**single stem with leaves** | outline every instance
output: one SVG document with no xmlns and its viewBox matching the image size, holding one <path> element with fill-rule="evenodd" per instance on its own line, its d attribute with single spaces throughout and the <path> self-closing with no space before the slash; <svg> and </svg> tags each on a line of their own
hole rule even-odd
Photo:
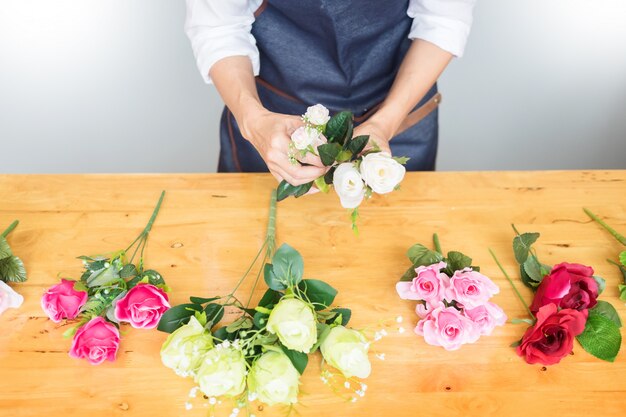
<svg viewBox="0 0 626 417">
<path fill-rule="evenodd" d="M 535 317 L 531 310 L 512 280 L 501 264 L 493 251 L 489 249 L 490 254 L 504 275 L 511 285 L 518 298 L 521 302 L 530 316 L 534 319 Z"/>
<path fill-rule="evenodd" d="M 587 208 L 583 208 L 584 212 L 593 220 L 600 225 L 606 230 L 617 240 L 623 245 L 626 246 L 626 237 L 619 233 Z"/>
<path fill-rule="evenodd" d="M 10 224 L 2 233 L 0 236 L 4 238 L 5 238 L 18 226 L 19 222 L 20 221 L 16 220 Z"/>
<path fill-rule="evenodd" d="M 438 235 L 437 233 L 433 234 L 433 241 L 435 248 L 435 249 L 438 253 L 442 254 L 442 250 Z"/>
</svg>

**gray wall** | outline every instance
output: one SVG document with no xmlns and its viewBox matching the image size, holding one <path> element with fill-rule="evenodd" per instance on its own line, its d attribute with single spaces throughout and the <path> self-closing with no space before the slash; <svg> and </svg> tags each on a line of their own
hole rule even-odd
<svg viewBox="0 0 626 417">
<path fill-rule="evenodd" d="M 221 102 L 213 88 L 202 83 L 183 32 L 184 2 L 178 0 L 0 0 L 0 173 L 61 172 L 209 172 L 215 170 L 218 146 L 217 131 Z M 626 2 L 617 0 L 478 0 L 473 31 L 464 59 L 454 61 L 440 82 L 444 98 L 441 115 L 441 142 L 438 167 L 442 170 L 507 169 L 626 168 Z"/>
</svg>

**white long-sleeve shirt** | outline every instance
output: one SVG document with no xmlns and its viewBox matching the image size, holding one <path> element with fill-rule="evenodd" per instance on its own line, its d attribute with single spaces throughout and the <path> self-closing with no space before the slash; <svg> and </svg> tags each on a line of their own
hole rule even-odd
<svg viewBox="0 0 626 417">
<path fill-rule="evenodd" d="M 186 0 L 187 10 L 185 31 L 190 40 L 199 70 L 206 83 L 211 83 L 209 72 L 213 64 L 228 56 L 248 56 L 251 60 L 255 76 L 259 74 L 260 65 L 259 54 L 255 39 L 250 32 L 255 19 L 254 13 L 262 3 L 262 0 Z M 476 0 L 410 0 L 407 13 L 414 20 L 408 36 L 411 39 L 422 39 L 430 42 L 458 57 L 462 56 L 472 24 L 472 11 Z"/>
</svg>

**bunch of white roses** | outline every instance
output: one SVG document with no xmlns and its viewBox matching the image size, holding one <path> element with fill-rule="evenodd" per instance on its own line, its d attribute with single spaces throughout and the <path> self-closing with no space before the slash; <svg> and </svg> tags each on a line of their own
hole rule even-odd
<svg viewBox="0 0 626 417">
<path fill-rule="evenodd" d="M 367 378 L 371 371 L 368 353 L 370 344 L 362 332 L 346 327 L 351 314 L 350 310 L 342 308 L 330 308 L 338 291 L 322 281 L 302 278 L 303 262 L 301 255 L 287 244 L 277 250 L 272 259 L 264 268 L 265 280 L 269 287 L 256 308 L 248 310 L 231 296 L 206 298 L 191 297 L 192 303 L 174 307 L 161 319 L 169 323 L 177 321 L 180 325 L 185 314 L 192 313 L 188 322 L 174 330 L 168 337 L 161 349 L 162 363 L 181 376 L 193 378 L 202 393 L 209 397 L 210 404 L 216 404 L 218 397 L 232 397 L 239 404 L 257 399 L 268 405 L 292 405 L 298 402 L 300 378 L 308 363 L 309 356 L 319 349 L 326 363 L 335 368 L 346 378 Z M 226 306 L 234 306 L 243 312 L 237 320 L 212 332 L 224 315 L 215 313 Z"/>
</svg>

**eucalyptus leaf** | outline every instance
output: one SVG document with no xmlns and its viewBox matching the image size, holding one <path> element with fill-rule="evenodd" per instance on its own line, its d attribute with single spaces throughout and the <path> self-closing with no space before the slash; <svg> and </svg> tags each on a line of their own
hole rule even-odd
<svg viewBox="0 0 626 417">
<path fill-rule="evenodd" d="M 313 279 L 306 279 L 301 281 L 298 286 L 300 290 L 304 292 L 309 301 L 313 304 L 315 310 L 322 310 L 331 306 L 337 294 L 337 290 L 328 284 L 322 281 Z"/>
<path fill-rule="evenodd" d="M 589 313 L 584 331 L 577 338 L 582 347 L 590 354 L 600 359 L 610 362 L 614 361 L 620 349 L 622 339 L 619 328 L 612 320 L 592 310 Z"/>
<path fill-rule="evenodd" d="M 524 263 L 528 257 L 532 244 L 536 242 L 540 235 L 539 233 L 524 233 L 517 236 L 513 239 L 513 248 L 516 260 L 520 264 Z"/>
<path fill-rule="evenodd" d="M 191 317 L 194 316 L 195 312 L 202 312 L 202 306 L 193 303 L 191 304 L 181 304 L 170 308 L 164 313 L 159 322 L 157 329 L 167 333 L 171 333 L 183 325 L 188 323 Z"/>
</svg>

